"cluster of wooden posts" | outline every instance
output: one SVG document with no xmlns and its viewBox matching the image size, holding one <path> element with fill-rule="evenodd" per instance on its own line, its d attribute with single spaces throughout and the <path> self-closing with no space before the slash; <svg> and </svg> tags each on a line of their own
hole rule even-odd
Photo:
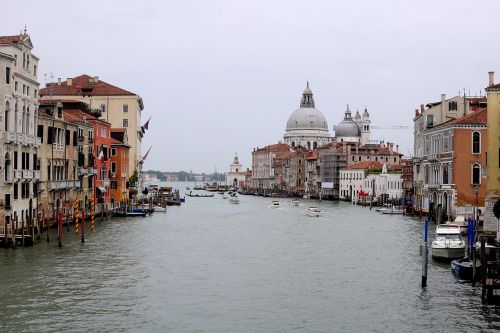
<svg viewBox="0 0 500 333">
<path fill-rule="evenodd" d="M 20 222 L 17 214 L 9 219 L 0 230 L 0 246 L 16 248 L 16 246 L 28 246 L 33 245 L 36 240 L 42 240 L 42 232 L 46 231 L 46 241 L 50 243 L 50 229 L 57 225 L 57 237 L 59 246 L 62 246 L 63 240 L 63 229 L 65 224 L 68 232 L 70 231 L 70 224 L 74 223 L 75 236 L 77 240 L 81 234 L 81 242 L 85 243 L 85 221 L 89 220 L 91 224 L 90 229 L 92 234 L 95 230 L 95 204 L 94 197 L 90 199 L 89 210 L 90 214 L 86 215 L 86 211 L 82 200 L 76 199 L 71 206 L 66 209 L 64 215 L 61 209 L 53 209 L 46 214 L 44 209 L 38 212 L 36 217 L 28 216 L 25 220 L 23 216 Z M 101 220 L 108 217 L 104 210 L 101 214 Z"/>
</svg>

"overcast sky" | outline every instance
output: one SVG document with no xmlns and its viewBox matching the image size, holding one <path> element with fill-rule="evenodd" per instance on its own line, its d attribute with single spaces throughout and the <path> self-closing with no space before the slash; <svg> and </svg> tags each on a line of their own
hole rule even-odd
<svg viewBox="0 0 500 333">
<path fill-rule="evenodd" d="M 353 111 L 367 107 L 374 124 L 407 125 L 408 130 L 378 130 L 372 132 L 372 138 L 398 143 L 406 156 L 412 148 L 412 120 L 415 109 L 421 104 L 440 100 L 441 92 L 450 97 L 465 89 L 472 94 L 484 92 L 490 70 L 500 72 L 500 45 L 498 36 L 500 1 L 425 0 L 415 1 L 274 1 L 270 0 L 240 1 L 92 1 L 28 1 L 20 3 L 14 1 L 2 2 L 1 35 L 17 34 L 26 24 L 34 46 L 33 52 L 39 57 L 39 82 L 44 85 L 44 73 L 53 73 L 55 79 L 71 77 L 85 73 L 138 94 L 144 98 L 143 123 L 151 116 L 150 128 L 143 141 L 143 152 L 153 145 L 143 168 L 170 171 L 191 169 L 195 172 L 227 171 L 236 151 L 245 168 L 250 166 L 252 149 L 281 141 L 288 117 L 299 105 L 301 94 L 308 79 L 318 108 L 326 116 L 329 128 L 341 121 L 348 103 Z"/>
</svg>

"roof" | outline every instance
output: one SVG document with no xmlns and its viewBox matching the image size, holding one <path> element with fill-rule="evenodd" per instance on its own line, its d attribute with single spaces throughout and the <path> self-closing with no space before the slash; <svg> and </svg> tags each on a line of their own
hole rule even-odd
<svg viewBox="0 0 500 333">
<path fill-rule="evenodd" d="M 369 169 L 373 168 L 380 169 L 383 167 L 383 164 L 377 161 L 364 161 L 352 165 L 344 169 L 349 170 L 358 170 Z"/>
<path fill-rule="evenodd" d="M 487 109 L 485 109 L 480 111 L 476 111 L 470 114 L 457 119 L 452 120 L 446 123 L 449 125 L 482 125 L 486 126 L 487 124 Z"/>
<path fill-rule="evenodd" d="M 121 88 L 117 87 L 99 79 L 98 78 L 95 84 L 94 77 L 85 74 L 72 78 L 71 86 L 68 86 L 68 81 L 63 81 L 60 83 L 48 83 L 46 87 L 40 89 L 39 94 L 41 96 L 52 95 L 56 96 L 60 95 L 67 96 L 78 96 L 83 94 L 97 96 L 127 95 L 132 96 L 136 95 L 136 94 Z"/>
<path fill-rule="evenodd" d="M 318 158 L 318 152 L 316 151 L 312 151 L 312 153 L 311 151 L 307 157 L 307 160 L 317 160 Z"/>
<path fill-rule="evenodd" d="M 116 145 L 122 146 L 128 148 L 130 148 L 130 145 L 126 144 L 123 142 L 116 139 L 112 137 L 110 139 L 110 143 L 113 147 L 113 145 L 117 146 Z"/>
<path fill-rule="evenodd" d="M 84 122 L 84 116 L 85 116 L 87 120 L 97 120 L 97 118 L 92 115 L 86 113 L 81 110 L 77 109 L 64 109 L 64 117 L 66 121 L 82 124 L 88 125 L 88 126 L 92 127 L 92 124 L 88 123 L 87 124 L 85 120 Z"/>
<path fill-rule="evenodd" d="M 4 36 L 0 36 L 0 45 L 4 45 L 15 44 L 24 42 L 28 37 L 29 39 L 29 35 L 25 34 L 18 34 L 20 35 Z"/>
</svg>

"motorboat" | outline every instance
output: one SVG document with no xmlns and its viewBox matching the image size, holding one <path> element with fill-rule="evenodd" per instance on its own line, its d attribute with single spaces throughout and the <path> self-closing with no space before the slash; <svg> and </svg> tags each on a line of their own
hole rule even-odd
<svg viewBox="0 0 500 333">
<path fill-rule="evenodd" d="M 403 214 L 403 210 L 399 208 L 392 206 L 388 207 L 386 207 L 378 209 L 376 210 L 379 212 L 383 214 L 397 214 L 401 215 Z"/>
<path fill-rule="evenodd" d="M 234 195 L 235 196 L 231 196 L 229 199 L 229 202 L 233 204 L 239 204 L 240 202 L 240 200 L 238 196 Z"/>
<path fill-rule="evenodd" d="M 299 205 L 299 201 L 296 199 L 292 199 L 291 201 L 292 205 L 297 206 Z"/>
<path fill-rule="evenodd" d="M 457 215 L 453 223 L 459 225 L 462 235 L 467 235 L 468 227 L 468 222 L 467 218 L 463 215 Z"/>
<path fill-rule="evenodd" d="M 473 261 L 468 258 L 464 258 L 462 259 L 452 260 L 451 264 L 451 268 L 456 277 L 460 279 L 467 280 L 472 280 L 473 278 Z M 480 275 L 479 274 L 481 270 L 481 262 L 478 260 L 476 260 L 476 274 Z"/>
<path fill-rule="evenodd" d="M 204 194 L 192 193 L 192 191 L 189 191 L 191 192 L 185 194 L 186 196 L 193 197 L 214 197 L 215 194 L 211 193 L 213 194 Z"/>
<path fill-rule="evenodd" d="M 114 211 L 113 211 L 112 215 L 116 217 L 137 217 L 141 216 L 143 217 L 147 216 L 147 213 L 144 211 L 126 211 L 116 210 Z"/>
<path fill-rule="evenodd" d="M 223 199 L 228 199 L 229 196 L 227 192 L 224 192 L 222 196 Z"/>
<path fill-rule="evenodd" d="M 165 212 L 167 211 L 166 207 L 158 206 L 154 205 L 156 206 L 153 206 L 154 213 L 155 212 Z"/>
<path fill-rule="evenodd" d="M 463 239 L 460 230 L 460 226 L 455 224 L 441 224 L 436 227 L 436 233 L 435 238 L 431 245 L 432 256 L 437 259 L 452 259 L 463 258 L 465 254 L 466 248 L 466 243 Z"/>
<path fill-rule="evenodd" d="M 314 217 L 318 217 L 322 216 L 322 211 L 317 207 L 309 207 L 306 212 L 308 216 Z"/>
<path fill-rule="evenodd" d="M 280 204 L 278 200 L 273 200 L 270 207 L 275 208 L 279 208 L 280 206 Z"/>
</svg>

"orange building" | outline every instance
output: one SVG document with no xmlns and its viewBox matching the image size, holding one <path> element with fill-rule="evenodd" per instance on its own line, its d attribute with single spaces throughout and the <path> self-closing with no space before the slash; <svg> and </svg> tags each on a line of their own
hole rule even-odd
<svg viewBox="0 0 500 333">
<path fill-rule="evenodd" d="M 454 149 L 453 164 L 453 180 L 456 190 L 456 207 L 468 205 L 476 206 L 476 193 L 479 207 L 484 207 L 485 203 L 486 183 L 486 177 L 485 172 L 486 168 L 487 128 L 487 110 L 481 110 L 450 122 L 454 128 L 453 133 L 453 145 Z"/>
<path fill-rule="evenodd" d="M 127 136 L 125 128 L 112 128 L 111 131 L 110 175 L 110 185 L 111 199 L 113 204 L 121 203 L 129 199 L 129 189 L 127 184 L 129 176 L 129 155 L 130 145 L 127 144 Z"/>
</svg>

